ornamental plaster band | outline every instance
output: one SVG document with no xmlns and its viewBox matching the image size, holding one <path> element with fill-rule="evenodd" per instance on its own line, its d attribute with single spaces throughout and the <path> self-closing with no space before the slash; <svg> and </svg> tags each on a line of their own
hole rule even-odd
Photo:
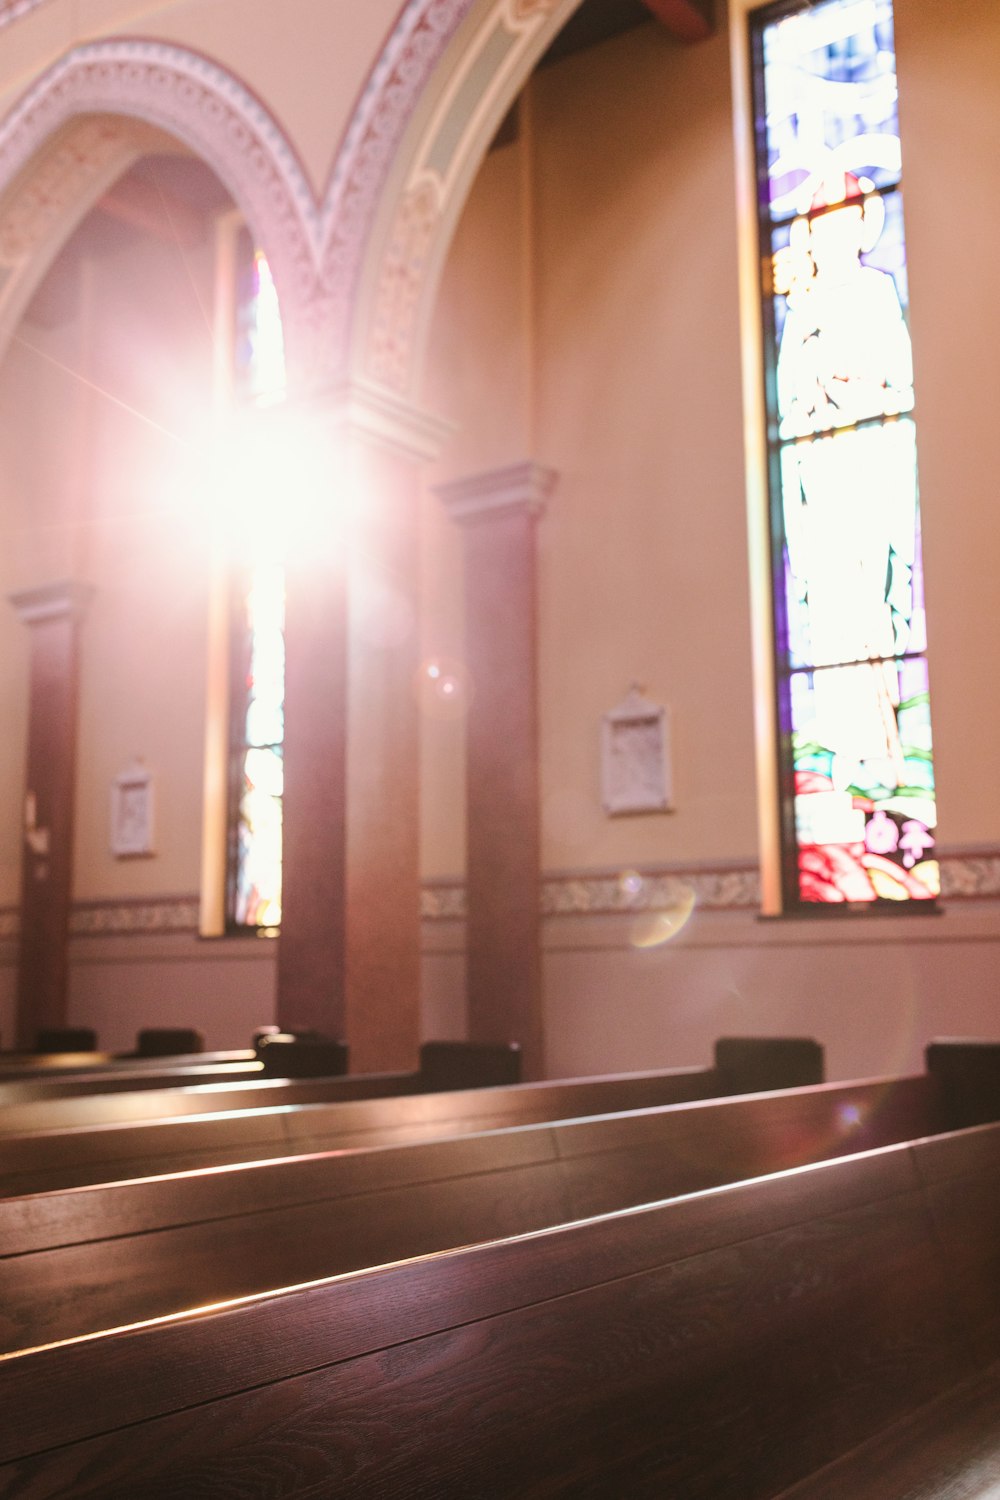
<svg viewBox="0 0 1000 1500">
<path fill-rule="evenodd" d="M 143 155 L 149 152 L 183 151 L 174 138 L 143 123 L 104 115 L 79 120 L 58 134 L 27 174 L 15 182 L 0 210 L 0 351 L 7 346 L 31 299 L 59 251 L 102 195 Z"/>
<path fill-rule="evenodd" d="M 759 870 L 750 862 L 643 868 L 624 872 L 612 869 L 543 874 L 539 899 L 542 918 L 610 916 L 629 912 L 669 910 L 676 905 L 680 893 L 693 889 L 698 910 L 752 915 L 759 911 L 761 896 Z M 199 896 L 189 895 L 79 901 L 73 905 L 70 931 L 74 937 L 168 933 L 193 935 L 198 931 Z M 1000 900 L 1000 850 L 986 849 L 942 854 L 942 894 L 949 902 L 948 912 L 971 911 L 979 903 Z M 420 898 L 421 918 L 430 923 L 461 922 L 467 916 L 464 881 L 437 878 L 423 882 Z M 20 927 L 17 907 L 0 907 L 0 941 L 15 939 Z M 234 938 L 241 954 L 269 952 L 268 944 L 245 944 Z M 931 940 L 949 940 L 948 924 L 934 924 Z M 780 941 L 790 930 L 784 927 L 772 941 Z M 908 927 L 905 941 L 913 941 Z"/>
</svg>

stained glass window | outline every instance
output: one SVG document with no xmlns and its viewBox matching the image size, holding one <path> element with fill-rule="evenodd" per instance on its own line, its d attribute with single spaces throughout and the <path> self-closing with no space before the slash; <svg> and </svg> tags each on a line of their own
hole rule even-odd
<svg viewBox="0 0 1000 1500">
<path fill-rule="evenodd" d="M 275 557 L 273 507 L 250 495 L 240 517 L 242 562 L 234 568 L 232 584 L 232 684 L 230 714 L 229 830 L 227 920 L 229 931 L 272 929 L 281 922 L 281 888 L 284 695 L 284 567 Z M 254 409 L 282 398 L 285 381 L 283 340 L 276 291 L 265 256 L 242 237 L 237 285 L 234 357 L 236 398 L 251 426 Z"/>
<path fill-rule="evenodd" d="M 939 886 L 916 459 L 913 371 L 909 331 L 892 0 L 822 0 L 756 12 L 752 22 L 764 307 L 772 551 L 782 809 L 784 909 L 933 901 Z"/>
</svg>

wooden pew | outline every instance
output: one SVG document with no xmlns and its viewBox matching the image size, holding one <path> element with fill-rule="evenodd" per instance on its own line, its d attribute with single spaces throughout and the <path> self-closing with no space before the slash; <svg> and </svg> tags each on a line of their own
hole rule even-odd
<svg viewBox="0 0 1000 1500">
<path fill-rule="evenodd" d="M 74 1124 L 72 1105 L 62 1106 L 62 1113 L 38 1110 L 15 1116 L 7 1106 L 151 1089 L 174 1089 L 218 1083 L 248 1083 L 311 1079 L 342 1080 L 320 1097 L 377 1097 L 520 1082 L 520 1050 L 517 1046 L 431 1040 L 421 1045 L 417 1071 L 347 1076 L 348 1048 L 342 1043 L 280 1035 L 265 1035 L 254 1052 L 198 1053 L 166 1057 L 157 1052 L 95 1056 L 89 1061 L 77 1058 L 64 1067 L 59 1057 L 49 1057 L 47 1069 L 0 1071 L 0 1118 L 14 1129 L 33 1128 L 33 1119 L 44 1118 L 46 1126 Z M 749 1055 L 734 1058 L 734 1069 L 750 1086 L 754 1079 L 747 1069 L 755 1066 L 785 1082 L 822 1081 L 822 1052 L 818 1045 L 803 1039 L 769 1039 Z M 115 1104 L 88 1105 L 86 1123 L 94 1123 L 103 1110 L 114 1116 Z M 155 1114 L 169 1113 L 161 1099 L 151 1102 Z M 817 1078 L 808 1078 L 810 1052 L 812 1048 Z M 729 1039 L 728 1046 L 745 1049 L 743 1039 Z M 220 1101 L 228 1109 L 232 1103 L 226 1097 Z"/>
<path fill-rule="evenodd" d="M 297 1103 L 391 1096 L 520 1083 L 520 1049 L 515 1045 L 433 1041 L 422 1043 L 416 1072 L 346 1075 L 347 1050 L 342 1043 L 304 1042 L 280 1036 L 266 1037 L 256 1054 L 197 1054 L 175 1059 L 122 1057 L 98 1067 L 0 1081 L 0 1134 L 116 1121 L 124 1107 L 109 1097 L 76 1106 L 72 1100 L 142 1090 L 189 1088 L 227 1082 L 247 1085 L 246 1095 L 221 1090 L 202 1092 L 188 1101 L 166 1094 L 128 1105 L 129 1119 L 158 1118 L 180 1113 L 255 1107 L 257 1103 Z M 784 1037 L 730 1037 L 717 1040 L 713 1070 L 668 1070 L 672 1073 L 702 1073 L 707 1093 L 748 1092 L 822 1082 L 824 1077 L 823 1050 L 813 1039 Z M 15 1110 L 8 1106 L 32 1104 L 39 1108 Z M 48 1107 L 54 1100 L 66 1100 L 55 1109 Z"/>
<path fill-rule="evenodd" d="M 112 1080 L 124 1072 L 130 1075 L 168 1073 L 179 1068 L 221 1069 L 236 1065 L 251 1069 L 254 1074 L 263 1072 L 262 1067 L 253 1049 L 231 1049 L 192 1054 L 166 1060 L 162 1057 L 130 1055 L 126 1057 L 108 1052 L 65 1053 L 45 1054 L 22 1052 L 0 1052 L 0 1085 L 31 1083 L 39 1084 L 65 1082 L 88 1078 Z"/>
<path fill-rule="evenodd" d="M 921 1077 L 787 1091 L 511 1129 L 405 1146 L 344 1152 L 6 1200 L 0 1206 L 0 1354 L 236 1297 L 491 1238 L 525 1232 L 903 1139 L 941 1127 L 931 1080 Z"/>
<path fill-rule="evenodd" d="M 264 1077 L 263 1068 L 258 1059 L 250 1055 L 244 1059 L 216 1062 L 197 1060 L 184 1060 L 164 1067 L 164 1059 L 122 1060 L 113 1064 L 72 1071 L 60 1070 L 42 1075 L 32 1073 L 0 1078 L 0 1121 L 10 1106 L 32 1103 L 46 1104 L 50 1101 L 136 1091 L 174 1089 L 218 1083 L 249 1083 Z M 139 1061 L 148 1063 L 156 1061 L 157 1066 L 134 1066 Z"/>
<path fill-rule="evenodd" d="M 454 1135 L 572 1116 L 617 1112 L 811 1081 L 822 1068 L 822 1051 L 816 1042 L 784 1038 L 720 1039 L 722 1066 L 473 1090 L 381 1097 L 379 1075 L 287 1083 L 268 1081 L 245 1087 L 214 1086 L 203 1089 L 173 1090 L 157 1101 L 156 1090 L 111 1098 L 116 1120 L 99 1119 L 104 1109 L 99 1100 L 54 1101 L 50 1115 L 34 1105 L 10 1107 L 0 1119 L 0 1196 L 60 1188 L 308 1152 Z M 53 1117 L 63 1106 L 78 1103 L 99 1113 L 95 1125 L 59 1129 Z M 169 1112 L 164 1119 L 154 1115 L 157 1102 Z M 36 1129 L 24 1132 L 24 1109 Z"/>
<path fill-rule="evenodd" d="M 20 1352 L 0 1361 L 0 1493 L 22 1496 L 256 1496 L 468 1500 L 628 1496 L 630 1500 L 814 1500 L 820 1496 L 902 1500 L 891 1473 L 862 1473 L 868 1489 L 838 1488 L 835 1469 L 867 1442 L 907 1463 L 947 1441 L 949 1413 L 960 1412 L 977 1454 L 1000 1452 L 1000 1193 L 1000 1126 L 986 1126 L 895 1146 L 552 1229 L 384 1265 L 62 1345 Z M 986 1494 L 957 1483 L 963 1455 L 950 1454 L 939 1498 Z"/>
</svg>

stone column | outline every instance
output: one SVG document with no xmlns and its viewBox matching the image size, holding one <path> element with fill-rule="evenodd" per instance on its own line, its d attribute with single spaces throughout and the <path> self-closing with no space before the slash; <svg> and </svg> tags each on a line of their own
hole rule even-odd
<svg viewBox="0 0 1000 1500">
<path fill-rule="evenodd" d="M 440 486 L 438 493 L 464 532 L 467 662 L 472 682 L 467 755 L 468 1016 L 470 1040 L 521 1043 L 526 1078 L 545 1077 L 540 945 L 540 827 L 538 765 L 536 523 L 557 476 L 534 463 L 523 463 Z"/>
<path fill-rule="evenodd" d="M 289 572 L 286 638 L 286 812 L 283 912 L 278 962 L 278 1020 L 281 1025 L 313 1026 L 349 1042 L 352 1072 L 415 1068 L 420 1038 L 419 722 L 415 686 L 419 663 L 418 597 L 420 476 L 423 463 L 435 454 L 446 428 L 384 389 L 356 384 L 329 403 L 329 417 L 337 448 L 336 487 L 344 523 Z"/>
<path fill-rule="evenodd" d="M 66 581 L 14 593 L 8 598 L 31 633 L 28 734 L 17 995 L 17 1046 L 32 1049 L 38 1030 L 65 1026 L 67 1018 L 69 917 L 71 908 L 79 662 L 79 623 L 93 590 L 77 581 Z"/>
<path fill-rule="evenodd" d="M 314 1030 L 346 1041 L 346 913 L 347 575 L 345 538 L 346 482 L 339 453 L 336 411 L 299 407 L 290 419 L 288 408 L 278 413 L 285 424 L 293 515 L 286 516 L 285 674 L 282 823 L 282 913 L 277 962 L 276 1021 L 287 1030 Z M 308 462 L 300 463 L 292 455 L 298 446 L 309 452 Z"/>
</svg>

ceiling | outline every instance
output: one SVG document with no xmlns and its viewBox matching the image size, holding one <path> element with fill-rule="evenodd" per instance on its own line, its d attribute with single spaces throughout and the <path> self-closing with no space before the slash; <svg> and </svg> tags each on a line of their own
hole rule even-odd
<svg viewBox="0 0 1000 1500">
<path fill-rule="evenodd" d="M 650 12 L 642 0 L 585 0 L 565 25 L 542 58 L 539 67 L 545 67 L 652 20 Z"/>
</svg>

